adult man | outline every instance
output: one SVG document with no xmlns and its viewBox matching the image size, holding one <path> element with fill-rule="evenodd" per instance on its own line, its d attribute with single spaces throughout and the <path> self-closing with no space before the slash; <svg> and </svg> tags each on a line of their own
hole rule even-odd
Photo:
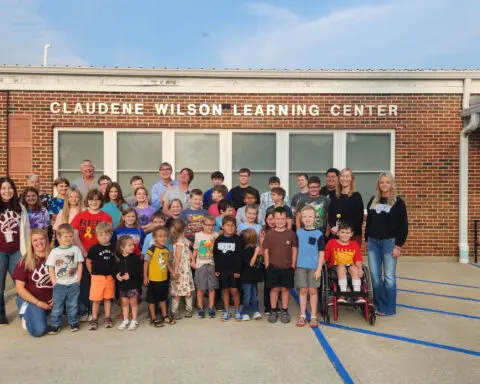
<svg viewBox="0 0 480 384">
<path fill-rule="evenodd" d="M 47 209 L 48 211 L 50 200 L 51 202 L 52 197 L 50 194 L 41 191 L 41 182 L 40 177 L 36 174 L 30 174 L 27 178 L 27 186 L 35 188 L 38 191 L 41 205 Z"/>
<path fill-rule="evenodd" d="M 103 196 L 105 196 L 105 193 L 107 188 L 112 182 L 111 178 L 110 177 L 106 175 L 103 175 L 98 178 L 98 188 Z"/>
<path fill-rule="evenodd" d="M 308 193 L 308 175 L 305 173 L 301 173 L 297 175 L 297 185 L 300 191 L 292 196 L 290 206 L 294 213 L 295 213 L 296 206 L 301 198 L 307 195 Z"/>
<path fill-rule="evenodd" d="M 232 200 L 233 205 L 236 210 L 245 205 L 244 200 L 244 193 L 247 188 L 249 188 L 250 174 L 250 170 L 247 168 L 241 168 L 239 171 L 238 181 L 239 179 L 239 185 L 231 189 L 230 193 Z M 260 204 L 260 195 L 257 189 L 250 187 L 252 189 L 255 191 L 256 199 L 256 204 Z"/>
<path fill-rule="evenodd" d="M 315 221 L 315 229 L 320 229 L 325 236 L 327 217 L 328 207 L 330 202 L 329 198 L 320 194 L 321 181 L 317 176 L 313 176 L 308 179 L 308 194 L 299 200 L 296 209 L 296 228 L 299 229 L 301 228 L 301 212 L 302 208 L 308 205 L 312 206 L 315 210 L 317 215 Z"/>
<path fill-rule="evenodd" d="M 180 184 L 177 181 L 171 178 L 172 172 L 172 166 L 167 162 L 163 162 L 165 163 L 160 164 L 159 171 L 160 180 L 152 186 L 151 194 L 152 204 L 155 209 L 159 210 L 162 206 L 161 198 L 167 189 L 172 187 L 176 187 Z"/>
<path fill-rule="evenodd" d="M 331 201 L 334 195 L 335 195 L 337 186 L 339 181 L 339 170 L 335 168 L 331 168 L 326 171 L 325 181 L 326 179 L 326 185 L 321 188 L 320 193 L 320 194 L 324 196 L 328 196 Z"/>
<path fill-rule="evenodd" d="M 82 176 L 74 180 L 71 184 L 79 189 L 82 194 L 82 196 L 86 196 L 89 190 L 96 188 L 97 181 L 94 175 L 94 167 L 91 161 L 86 159 L 81 163 L 80 170 Z"/>
<path fill-rule="evenodd" d="M 194 171 L 188 168 L 183 168 L 179 174 L 179 181 L 177 186 L 170 188 L 166 190 L 161 198 L 163 206 L 163 211 L 167 216 L 171 216 L 168 208 L 169 202 L 175 199 L 179 199 L 182 203 L 184 209 L 189 207 L 189 200 L 190 196 L 189 185 L 194 177 Z"/>
</svg>

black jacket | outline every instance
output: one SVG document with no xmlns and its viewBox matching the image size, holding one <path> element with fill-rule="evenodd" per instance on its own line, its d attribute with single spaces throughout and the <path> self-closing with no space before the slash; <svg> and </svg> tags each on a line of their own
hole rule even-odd
<svg viewBox="0 0 480 384">
<path fill-rule="evenodd" d="M 116 265 L 116 271 L 115 276 L 118 272 L 122 277 L 125 273 L 129 273 L 129 280 L 119 282 L 119 286 L 120 290 L 124 291 L 128 291 L 130 289 L 136 289 L 142 285 L 142 268 L 143 264 L 140 257 L 132 253 L 126 257 L 120 255 L 120 259 Z"/>
<path fill-rule="evenodd" d="M 243 258 L 241 277 L 241 284 L 255 284 L 263 281 L 264 271 L 263 257 L 259 254 L 253 267 L 249 265 L 255 252 L 255 247 L 250 247 L 243 250 L 242 260 Z"/>
</svg>

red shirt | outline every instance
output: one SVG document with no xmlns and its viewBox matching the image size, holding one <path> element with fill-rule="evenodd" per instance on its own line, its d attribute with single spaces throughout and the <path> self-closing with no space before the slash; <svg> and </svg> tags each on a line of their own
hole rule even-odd
<svg viewBox="0 0 480 384">
<path fill-rule="evenodd" d="M 35 267 L 33 272 L 26 270 L 23 262 L 19 262 L 17 265 L 13 275 L 13 279 L 16 280 L 25 282 L 25 288 L 37 299 L 44 302 L 47 302 L 52 299 L 53 289 L 47 266 L 45 264 L 47 258 L 40 258 Z"/>
<path fill-rule="evenodd" d="M 212 216 L 216 218 L 220 216 L 220 213 L 218 209 L 218 203 L 212 203 L 208 209 L 208 213 Z M 231 216 L 235 217 L 236 216 L 236 212 L 234 208 Z"/>
<path fill-rule="evenodd" d="M 90 213 L 87 209 L 77 214 L 73 219 L 71 223 L 72 226 L 79 231 L 79 237 L 87 253 L 90 247 L 98 242 L 95 231 L 97 224 L 101 222 L 105 222 L 112 223 L 112 219 L 110 215 L 102 211 L 95 214 Z"/>
<path fill-rule="evenodd" d="M 362 254 L 359 246 L 357 242 L 353 241 L 349 241 L 349 245 L 343 245 L 339 243 L 337 239 L 331 239 L 327 244 L 325 250 L 325 262 L 327 262 L 329 267 L 337 265 L 352 265 L 358 262 L 363 262 Z"/>
</svg>

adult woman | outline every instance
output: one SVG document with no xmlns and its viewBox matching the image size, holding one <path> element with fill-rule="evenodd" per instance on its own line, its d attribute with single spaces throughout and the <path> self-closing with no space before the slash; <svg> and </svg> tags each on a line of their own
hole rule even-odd
<svg viewBox="0 0 480 384">
<path fill-rule="evenodd" d="M 367 220 L 365 234 L 368 252 L 368 261 L 372 279 L 375 304 L 378 315 L 394 315 L 396 311 L 396 269 L 397 259 L 401 253 L 401 249 L 406 240 L 408 233 L 408 223 L 406 206 L 403 200 L 397 195 L 396 183 L 392 173 L 384 172 L 379 175 L 376 186 L 376 192 L 367 205 Z M 383 280 L 382 277 L 382 265 L 383 267 Z"/>
<path fill-rule="evenodd" d="M 113 182 L 108 185 L 104 194 L 104 204 L 101 210 L 109 215 L 112 219 L 112 224 L 115 229 L 118 225 L 122 216 L 123 211 L 129 207 L 124 199 L 122 191 L 120 186 L 117 182 Z"/>
<path fill-rule="evenodd" d="M 27 246 L 26 246 L 30 229 L 27 211 L 20 203 L 14 182 L 8 177 L 2 177 L 0 180 L 0 275 L 0 325 L 7 324 L 4 295 L 7 271 L 12 276 L 17 265 L 23 255 L 26 254 Z M 16 304 L 19 305 L 19 300 Z"/>
<path fill-rule="evenodd" d="M 364 207 L 362 198 L 359 192 L 356 191 L 355 182 L 355 177 L 351 169 L 345 168 L 340 172 L 339 179 L 339 183 L 335 194 L 331 200 L 328 212 L 328 223 L 331 234 L 335 237 L 338 230 L 337 225 L 337 221 L 346 222 L 352 226 L 353 230 L 353 235 L 352 239 L 361 245 L 362 239 L 362 226 L 364 215 Z"/>
<path fill-rule="evenodd" d="M 46 232 L 41 229 L 32 229 L 30 236 L 30 242 L 26 254 L 17 265 L 13 276 L 17 293 L 24 302 L 21 308 L 22 323 L 24 327 L 32 336 L 39 337 L 45 334 L 47 330 L 47 314 L 52 308 L 53 301 L 52 299 L 53 289 L 48 270 L 45 262 L 50 250 L 48 238 Z"/>
</svg>

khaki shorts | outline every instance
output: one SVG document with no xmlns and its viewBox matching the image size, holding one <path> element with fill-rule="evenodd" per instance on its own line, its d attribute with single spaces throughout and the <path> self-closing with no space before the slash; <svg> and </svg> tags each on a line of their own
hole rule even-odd
<svg viewBox="0 0 480 384">
<path fill-rule="evenodd" d="M 92 301 L 101 301 L 105 299 L 113 299 L 115 295 L 115 284 L 114 280 L 112 276 L 96 275 L 91 275 L 91 282 L 89 299 Z"/>
<path fill-rule="evenodd" d="M 297 268 L 296 272 L 295 273 L 295 287 L 298 288 L 318 288 L 320 287 L 321 279 L 314 279 L 314 274 L 316 270 L 312 269 Z"/>
</svg>

